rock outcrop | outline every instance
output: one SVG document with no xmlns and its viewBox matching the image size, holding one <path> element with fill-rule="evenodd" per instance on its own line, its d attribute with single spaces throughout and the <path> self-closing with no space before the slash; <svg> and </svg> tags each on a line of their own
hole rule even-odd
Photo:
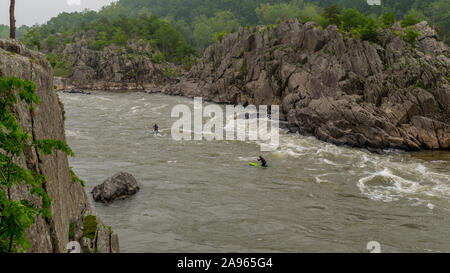
<svg viewBox="0 0 450 273">
<path fill-rule="evenodd" d="M 114 201 L 128 198 L 131 196 L 136 194 L 140 189 L 136 180 L 130 173 L 120 172 L 109 178 L 103 183 L 95 187 L 92 191 L 93 199 L 96 201 L 106 203 L 110 203 Z"/>
<path fill-rule="evenodd" d="M 58 151 L 51 155 L 43 155 L 34 147 L 27 147 L 24 156 L 18 158 L 16 163 L 46 177 L 45 189 L 51 200 L 52 217 L 48 221 L 37 216 L 36 221 L 28 231 L 28 236 L 32 246 L 30 252 L 37 253 L 66 252 L 72 222 L 83 221 L 86 213 L 91 213 L 91 208 L 84 188 L 78 183 L 73 183 L 66 154 Z M 40 139 L 52 139 L 65 141 L 65 135 L 63 111 L 63 107 L 53 89 L 53 70 L 44 55 L 27 49 L 21 44 L 12 40 L 0 40 L 0 77 L 14 76 L 24 80 L 33 81 L 36 85 L 36 92 L 42 103 L 37 105 L 32 114 L 24 103 L 19 103 L 12 109 L 16 118 L 24 130 L 32 135 L 33 140 Z M 28 199 L 34 202 L 40 202 L 29 195 L 25 185 L 21 185 L 12 189 L 12 198 Z M 110 240 L 102 243 L 99 239 L 98 244 L 110 244 Z"/>
<path fill-rule="evenodd" d="M 160 63 L 152 57 L 161 53 L 147 42 L 135 40 L 128 41 L 127 45 L 122 47 L 114 45 L 107 46 L 102 51 L 89 49 L 88 41 L 90 33 L 81 33 L 82 37 L 73 36 L 74 43 L 66 45 L 62 55 L 73 63 L 73 69 L 71 77 L 68 79 L 59 81 L 57 87 L 66 86 L 60 89 L 67 89 L 68 84 L 84 89 L 100 90 L 143 89 L 156 84 L 160 84 L 166 81 L 168 71 L 174 71 L 178 68 L 172 64 Z"/>
<path fill-rule="evenodd" d="M 437 34 L 425 21 L 413 26 L 421 35 L 413 45 L 403 40 L 404 30 L 398 23 L 381 34 L 380 43 L 376 44 L 354 38 L 350 34 L 341 32 L 333 25 L 323 30 L 311 22 L 303 24 L 294 19 L 272 28 L 259 26 L 252 29 L 243 29 L 226 37 L 222 41 L 207 48 L 198 64 L 192 68 L 189 77 L 179 79 L 177 84 L 164 86 L 161 91 L 166 94 L 202 97 L 215 102 L 236 104 L 281 105 L 281 118 L 287 120 L 292 131 L 315 135 L 319 139 L 337 144 L 363 148 L 417 150 L 423 149 L 438 150 L 450 150 L 450 69 L 449 47 L 439 41 Z"/>
</svg>

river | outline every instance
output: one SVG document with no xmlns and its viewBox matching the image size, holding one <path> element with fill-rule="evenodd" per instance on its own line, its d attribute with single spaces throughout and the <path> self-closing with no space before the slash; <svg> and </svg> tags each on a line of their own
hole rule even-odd
<svg viewBox="0 0 450 273">
<path fill-rule="evenodd" d="M 142 190 L 132 198 L 107 205 L 93 202 L 96 213 L 119 234 L 121 252 L 367 252 L 367 242 L 375 241 L 381 244 L 381 252 L 450 252 L 450 152 L 430 152 L 410 153 L 391 151 L 381 155 L 358 149 L 337 146 L 322 142 L 314 138 L 281 132 L 279 150 L 261 154 L 259 144 L 254 141 L 176 141 L 172 139 L 170 129 L 175 119 L 171 118 L 172 107 L 179 104 L 193 105 L 193 99 L 138 92 L 104 92 L 98 91 L 89 96 L 78 94 L 58 94 L 65 105 L 67 141 L 77 155 L 69 161 L 79 176 L 86 181 L 86 190 L 92 202 L 91 189 L 118 171 L 125 171 L 135 175 Z M 248 161 L 255 161 L 260 154 L 264 155 L 272 167 L 267 169 L 250 167 Z M 152 125 L 159 123 L 163 135 L 155 136 L 152 132 Z"/>
</svg>

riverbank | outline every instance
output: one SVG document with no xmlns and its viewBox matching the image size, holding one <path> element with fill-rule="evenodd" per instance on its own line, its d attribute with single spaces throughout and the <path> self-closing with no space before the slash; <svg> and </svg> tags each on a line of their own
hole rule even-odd
<svg viewBox="0 0 450 273">
<path fill-rule="evenodd" d="M 450 153 L 431 151 L 410 153 L 394 151 L 380 155 L 356 148 L 340 147 L 309 137 L 281 132 L 279 151 L 262 153 L 258 141 L 174 141 L 169 133 L 174 120 L 169 115 L 175 105 L 183 104 L 193 107 L 192 100 L 184 97 L 155 94 L 148 95 L 141 92 L 95 91 L 89 96 L 78 94 L 58 94 L 65 107 L 67 139 L 77 156 L 69 163 L 86 182 L 86 191 L 90 191 L 114 170 L 132 172 L 142 189 L 135 197 L 106 206 L 96 203 L 92 204 L 106 224 L 112 227 L 121 237 L 121 252 L 357 252 L 366 252 L 367 242 L 379 241 L 384 252 L 448 252 L 450 234 L 446 222 L 450 214 L 450 168 Z M 254 161 L 261 153 L 273 168 L 265 169 L 250 167 L 247 162 Z M 154 136 L 152 127 L 155 122 L 160 126 L 161 136 Z"/>
<path fill-rule="evenodd" d="M 157 81 L 148 81 L 148 85 L 108 82 L 77 83 L 77 87 L 97 89 L 140 88 L 148 92 L 191 97 L 201 97 L 205 100 L 236 105 L 279 105 L 281 109 L 280 118 L 288 122 L 291 131 L 314 136 L 321 140 L 335 144 L 376 150 L 395 149 L 410 151 L 450 149 L 450 51 L 447 45 L 441 42 L 435 31 L 425 21 L 403 29 L 398 22 L 381 33 L 379 43 L 372 43 L 355 38 L 349 33 L 343 33 L 333 26 L 322 29 L 312 22 L 304 24 L 293 18 L 272 28 L 262 26 L 251 29 L 243 28 L 206 49 L 203 55 L 189 72 Z M 416 41 L 407 42 L 403 36 L 413 29 L 421 35 Z"/>
<path fill-rule="evenodd" d="M 197 83 L 191 79 L 181 78 L 183 79 L 178 79 L 177 88 L 173 90 L 173 84 L 161 85 L 158 86 L 150 84 L 147 85 L 146 89 L 137 89 L 132 86 L 128 86 L 128 88 L 109 88 L 105 90 L 108 92 L 113 92 L 132 91 L 149 94 L 159 94 L 178 97 L 193 98 L 201 95 L 200 89 Z M 282 115 L 280 120 L 280 128 L 294 134 L 299 134 L 305 136 L 312 136 L 316 137 L 314 134 L 308 131 L 302 130 L 297 126 L 292 124 Z M 65 85 L 56 90 L 59 92 L 76 93 L 81 93 L 90 94 L 91 91 L 106 91 L 99 89 L 93 89 L 87 88 L 79 89 L 73 85 Z M 362 148 L 374 153 L 383 154 L 392 150 L 404 150 L 406 149 L 379 147 L 367 146 Z M 232 104 L 228 102 L 218 101 L 212 98 L 202 98 L 206 102 L 211 102 L 219 104 Z M 432 151 L 436 149 L 428 149 L 424 148 L 422 149 L 405 150 L 410 152 L 427 151 Z M 338 146 L 346 146 L 355 148 L 359 148 L 361 147 L 338 143 L 332 143 Z M 180 90 L 185 88 L 186 92 L 180 92 Z M 326 142 L 331 142 L 319 138 L 317 138 Z M 448 151 L 450 149 L 441 149 L 444 151 Z"/>
</svg>

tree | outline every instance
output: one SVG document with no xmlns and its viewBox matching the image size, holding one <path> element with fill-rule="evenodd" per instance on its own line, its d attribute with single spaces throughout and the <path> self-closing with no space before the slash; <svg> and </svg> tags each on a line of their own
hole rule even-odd
<svg viewBox="0 0 450 273">
<path fill-rule="evenodd" d="M 435 2 L 430 10 L 432 16 L 432 21 L 435 23 L 441 38 L 449 44 L 450 44 L 450 1 L 444 0 L 440 0 L 436 2 Z"/>
<path fill-rule="evenodd" d="M 9 26 L 4 25 L 0 25 L 0 38 L 4 38 L 4 39 L 9 37 L 10 35 L 10 33 Z"/>
<path fill-rule="evenodd" d="M 127 36 L 125 32 L 122 28 L 116 28 L 113 35 L 113 42 L 117 45 L 118 45 L 122 46 L 126 44 L 127 40 Z"/>
<path fill-rule="evenodd" d="M 360 27 L 359 31 L 361 39 L 369 41 L 375 43 L 379 42 L 379 37 L 378 26 L 376 20 L 373 18 L 367 18 L 367 21 L 363 27 Z"/>
<path fill-rule="evenodd" d="M 214 42 L 214 32 L 213 27 L 209 25 L 209 21 L 207 17 L 204 15 L 200 15 L 202 16 L 197 17 L 194 19 L 193 28 L 193 38 L 196 44 L 197 48 L 201 49 L 201 50 L 205 49 L 208 45 Z"/>
<path fill-rule="evenodd" d="M 395 22 L 396 20 L 396 18 L 394 14 L 390 12 L 383 12 L 381 16 L 380 17 L 381 22 L 385 28 L 391 27 Z"/>
<path fill-rule="evenodd" d="M 341 20 L 342 18 L 342 24 L 343 28 L 347 31 L 349 31 L 354 28 L 358 28 L 363 26 L 367 24 L 368 22 L 368 18 L 356 10 L 354 9 L 345 9 L 342 13 Z"/>
<path fill-rule="evenodd" d="M 11 39 L 15 39 L 15 33 L 16 29 L 15 24 L 16 22 L 14 13 L 15 5 L 15 0 L 11 0 L 10 5 L 10 37 Z"/>
<path fill-rule="evenodd" d="M 340 18 L 340 13 L 338 5 L 337 6 L 336 4 L 324 9 L 324 13 L 323 16 L 328 20 L 329 24 L 333 24 L 337 26 L 340 26 L 341 21 Z"/>
<path fill-rule="evenodd" d="M 255 12 L 261 24 L 271 24 L 275 23 L 279 21 L 283 21 L 300 16 L 301 9 L 297 5 L 283 3 L 277 4 L 272 5 L 268 3 L 269 4 L 261 4 L 257 9 L 256 7 Z"/>
<path fill-rule="evenodd" d="M 56 36 L 51 35 L 49 36 L 48 37 L 45 42 L 47 48 L 49 52 L 51 52 L 56 49 L 58 43 L 56 38 L 54 37 Z"/>
<path fill-rule="evenodd" d="M 404 40 L 412 45 L 414 45 L 418 37 L 419 38 L 421 34 L 414 29 L 413 29 L 410 28 L 406 30 L 406 33 L 403 38 L 404 38 Z"/>
<path fill-rule="evenodd" d="M 420 17 L 422 17 L 419 11 L 411 10 L 404 18 L 401 22 L 402 27 L 406 27 L 409 26 L 414 25 L 420 22 L 422 18 Z"/>
</svg>

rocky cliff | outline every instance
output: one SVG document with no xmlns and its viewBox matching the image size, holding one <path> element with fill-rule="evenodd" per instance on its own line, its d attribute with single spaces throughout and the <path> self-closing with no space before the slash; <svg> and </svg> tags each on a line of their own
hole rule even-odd
<svg viewBox="0 0 450 273">
<path fill-rule="evenodd" d="M 40 253 L 57 252 L 67 252 L 67 243 L 71 240 L 79 240 L 86 251 L 95 249 L 100 252 L 118 252 L 118 237 L 98 220 L 91 234 L 86 233 L 87 224 L 85 219 L 93 213 L 84 189 L 79 183 L 73 183 L 66 154 L 57 151 L 51 156 L 42 155 L 35 147 L 27 147 L 25 155 L 16 161 L 20 165 L 46 177 L 45 189 L 52 201 L 51 207 L 52 216 L 51 220 L 44 220 L 40 216 L 29 230 L 28 235 L 32 245 L 30 252 Z M 65 141 L 65 135 L 63 111 L 63 107 L 53 89 L 53 71 L 46 59 L 45 55 L 29 50 L 19 43 L 11 40 L 0 40 L 0 77 L 14 76 L 24 80 L 33 81 L 36 85 L 36 92 L 41 100 L 41 104 L 37 105 L 32 115 L 24 103 L 20 103 L 12 110 L 24 130 L 32 135 L 33 140 L 40 139 L 52 139 Z M 27 195 L 26 185 L 22 186 L 13 189 L 12 194 L 13 198 L 22 199 L 33 199 Z"/>
<path fill-rule="evenodd" d="M 343 33 L 334 26 L 330 26 L 323 30 L 311 22 L 303 24 L 294 19 L 274 27 L 259 27 L 243 29 L 224 38 L 222 42 L 208 47 L 197 65 L 193 67 L 188 78 L 180 78 L 178 84 L 165 86 L 162 91 L 171 95 L 201 96 L 212 101 L 236 104 L 280 105 L 282 109 L 282 118 L 288 121 L 291 130 L 314 135 L 320 139 L 337 144 L 363 148 L 416 150 L 423 149 L 439 149 L 448 150 L 450 146 L 450 69 L 449 48 L 440 41 L 435 31 L 425 21 L 413 26 L 421 35 L 415 43 L 408 43 L 404 38 L 405 30 L 398 24 L 380 34 L 380 44 L 375 44 L 353 38 L 347 33 Z"/>
<path fill-rule="evenodd" d="M 88 44 L 89 38 L 89 33 L 78 34 L 83 36 L 73 38 L 75 42 L 67 45 L 63 51 L 63 55 L 66 60 L 70 60 L 73 65 L 73 69 L 72 74 L 69 79 L 70 85 L 80 88 L 99 90 L 138 89 L 144 89 L 150 86 L 163 83 L 171 73 L 177 69 L 173 64 L 165 63 L 162 58 L 162 54 L 148 42 L 133 40 L 128 41 L 127 46 L 122 46 L 110 45 L 101 50 L 92 50 Z"/>
</svg>

